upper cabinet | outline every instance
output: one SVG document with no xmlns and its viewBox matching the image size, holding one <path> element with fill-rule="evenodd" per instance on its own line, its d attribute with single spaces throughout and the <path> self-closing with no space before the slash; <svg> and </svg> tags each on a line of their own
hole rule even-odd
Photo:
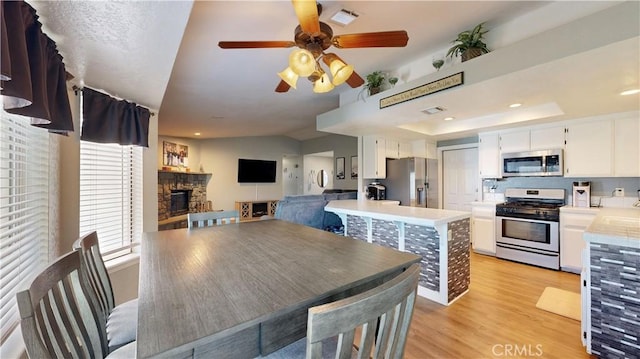
<svg viewBox="0 0 640 359">
<path fill-rule="evenodd" d="M 500 152 L 499 133 L 480 133 L 479 138 L 478 152 L 479 154 L 479 170 L 481 178 L 497 178 L 501 177 L 500 162 Z"/>
<path fill-rule="evenodd" d="M 564 171 L 566 177 L 607 177 L 612 176 L 613 170 L 613 147 L 612 143 L 613 127 L 613 122 L 610 120 L 599 120 L 594 121 L 571 123 L 567 126 Z"/>
<path fill-rule="evenodd" d="M 382 179 L 386 177 L 386 142 L 384 138 L 376 136 L 362 136 L 362 152 L 363 162 L 362 176 L 366 179 Z"/>
<path fill-rule="evenodd" d="M 386 156 L 388 158 L 392 158 L 394 159 L 411 157 L 413 152 L 411 143 L 388 138 L 385 138 Z"/>
<path fill-rule="evenodd" d="M 565 145 L 565 126 L 556 126 L 554 127 L 544 127 L 500 133 L 500 149 L 501 153 L 521 152 L 530 151 L 556 149 L 564 149 Z"/>
<path fill-rule="evenodd" d="M 549 126 L 545 125 L 479 134 L 479 166 L 481 178 L 501 178 L 500 155 L 504 153 L 558 149 L 564 149 L 564 177 L 640 177 L 640 117 L 638 111 L 577 120 L 571 120 Z"/>
<path fill-rule="evenodd" d="M 500 153 L 506 153 L 519 152 L 528 151 L 530 147 L 530 133 L 529 129 L 524 131 L 520 131 L 503 133 L 500 134 Z"/>
<path fill-rule="evenodd" d="M 615 135 L 614 148 L 614 176 L 621 177 L 640 177 L 640 119 L 636 116 L 629 116 L 631 117 L 618 119 L 614 120 L 614 131 Z"/>
<path fill-rule="evenodd" d="M 548 127 L 533 129 L 530 132 L 530 150 L 534 151 L 538 150 L 561 149 L 565 149 L 565 126 L 558 126 L 554 127 Z"/>
</svg>

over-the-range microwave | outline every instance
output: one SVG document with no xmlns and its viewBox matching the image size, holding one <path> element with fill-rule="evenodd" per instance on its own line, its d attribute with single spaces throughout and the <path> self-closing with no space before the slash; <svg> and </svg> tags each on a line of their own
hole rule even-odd
<svg viewBox="0 0 640 359">
<path fill-rule="evenodd" d="M 510 153 L 505 153 L 501 155 L 502 177 L 530 176 L 563 176 L 563 149 L 553 149 L 551 150 L 546 150 L 522 152 Z"/>
</svg>

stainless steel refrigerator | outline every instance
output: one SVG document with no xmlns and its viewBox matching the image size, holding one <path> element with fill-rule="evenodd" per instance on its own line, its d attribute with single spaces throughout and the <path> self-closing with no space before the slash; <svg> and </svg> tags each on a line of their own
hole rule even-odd
<svg viewBox="0 0 640 359">
<path fill-rule="evenodd" d="M 437 160 L 414 157 L 409 158 L 395 159 L 387 159 L 386 168 L 387 177 L 379 182 L 386 186 L 386 200 L 400 200 L 400 205 L 409 206 L 434 208 L 438 208 L 438 191 Z"/>
</svg>

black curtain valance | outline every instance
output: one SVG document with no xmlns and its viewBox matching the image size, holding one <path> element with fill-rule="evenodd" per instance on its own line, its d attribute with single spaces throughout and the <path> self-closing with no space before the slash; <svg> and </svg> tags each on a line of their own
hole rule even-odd
<svg viewBox="0 0 640 359">
<path fill-rule="evenodd" d="M 112 97 L 89 88 L 85 87 L 82 91 L 82 100 L 83 116 L 81 140 L 103 143 L 117 143 L 123 145 L 135 145 L 148 147 L 148 139 L 150 111 L 133 103 L 128 102 L 124 100 L 118 100 Z"/>
<path fill-rule="evenodd" d="M 42 26 L 34 9 L 23 1 L 1 1 L 2 5 L 0 14 L 2 43 L 1 47 L 0 84 L 4 108 L 7 112 L 32 118 L 32 124 L 45 128 L 52 132 L 65 133 L 73 131 L 73 122 L 66 84 L 66 72 L 62 56 L 58 53 L 55 42 L 45 35 L 42 31 Z"/>
</svg>

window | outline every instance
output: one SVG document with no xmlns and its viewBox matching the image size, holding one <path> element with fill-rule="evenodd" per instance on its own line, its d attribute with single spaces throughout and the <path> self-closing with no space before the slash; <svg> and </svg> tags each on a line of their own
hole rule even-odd
<svg viewBox="0 0 640 359">
<path fill-rule="evenodd" d="M 22 289 L 34 275 L 40 272 L 48 264 L 49 220 L 49 185 L 48 181 L 49 155 L 49 136 L 46 130 L 30 125 L 29 119 L 0 111 L 0 336 L 0 343 L 4 343 L 7 338 L 19 323 L 19 314 L 15 295 L 17 291 Z"/>
<path fill-rule="evenodd" d="M 141 236 L 142 232 L 142 147 L 126 146 L 81 141 L 80 150 L 80 236 L 93 231 L 97 231 L 101 250 L 105 260 L 131 253 L 133 246 Z"/>
</svg>

